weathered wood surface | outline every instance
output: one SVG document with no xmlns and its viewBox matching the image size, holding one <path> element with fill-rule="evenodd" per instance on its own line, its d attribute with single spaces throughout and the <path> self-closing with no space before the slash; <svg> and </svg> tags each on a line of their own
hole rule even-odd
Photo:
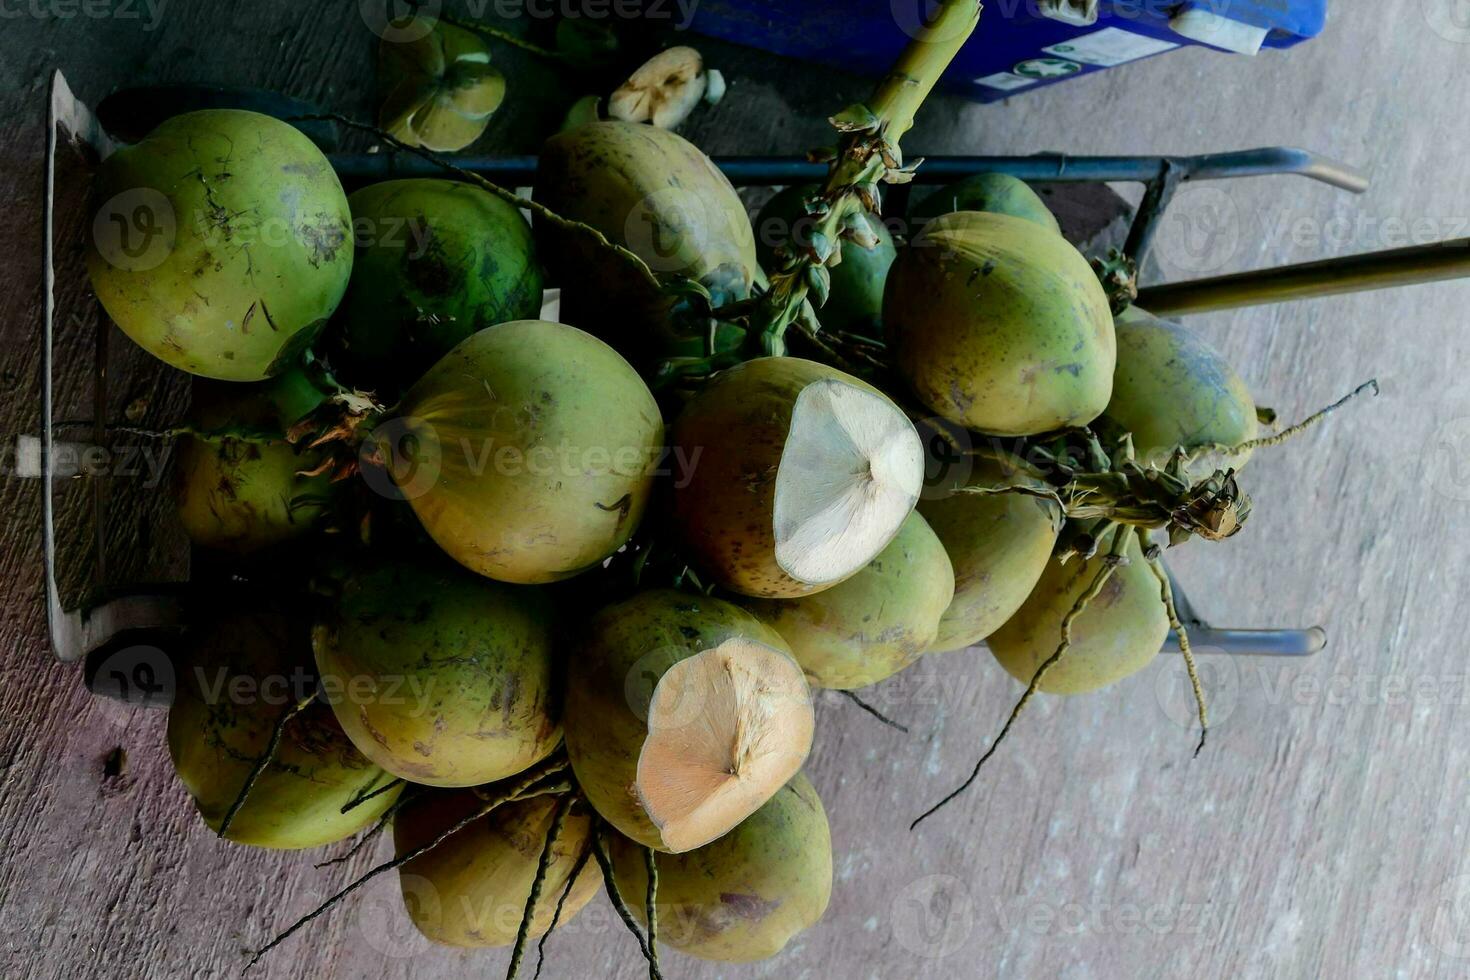
<svg viewBox="0 0 1470 980">
<path fill-rule="evenodd" d="M 1247 532 L 1223 547 L 1193 546 L 1175 564 L 1208 614 L 1236 626 L 1328 624 L 1331 647 L 1307 663 L 1209 659 L 1217 731 L 1204 755 L 1192 761 L 1180 664 L 1168 657 L 1115 690 L 1077 700 L 1042 700 L 970 798 L 910 836 L 907 821 L 966 771 L 1018 691 L 981 653 L 933 658 L 887 686 L 876 700 L 916 729 L 907 739 L 840 703 L 824 701 L 811 774 L 832 813 L 839 879 L 828 917 L 772 963 L 728 969 L 667 955 L 671 975 L 687 977 L 1444 977 L 1470 974 L 1470 876 L 1464 808 L 1470 759 L 1463 619 L 1470 552 L 1469 284 L 1449 284 L 1194 319 L 1232 356 L 1264 401 L 1293 418 L 1374 375 L 1385 391 L 1289 449 L 1259 455 L 1249 473 L 1258 508 Z M 1171 279 L 1408 243 L 1402 236 L 1470 236 L 1470 176 L 1461 107 L 1470 75 L 1470 36 L 1455 0 L 1388 0 L 1374 5 L 1338 3 L 1325 37 L 1293 52 L 1248 59 L 1182 52 L 988 108 L 938 98 L 906 142 L 913 152 L 1196 152 L 1280 143 L 1304 145 L 1369 169 L 1376 183 L 1361 199 L 1287 177 L 1185 188 L 1161 235 L 1158 258 Z M 250 852 L 220 844 L 197 822 L 168 769 L 160 716 L 93 700 L 81 689 L 76 670 L 54 664 L 44 642 L 37 485 L 8 476 L 0 487 L 0 646 L 0 972 L 7 976 L 231 976 L 261 941 L 352 871 L 313 872 L 310 856 Z M 354 5 L 277 3 L 165 5 L 153 31 L 144 19 L 36 16 L 13 4 L 0 34 L 0 227 L 5 273 L 0 308 L 3 435 L 35 431 L 39 324 L 39 196 L 44 78 L 59 65 L 91 102 L 123 82 L 205 80 L 275 87 L 360 115 L 367 110 L 372 44 Z M 502 970 L 505 957 L 429 949 L 399 915 L 396 883 L 386 877 L 260 967 L 260 976 L 454 977 Z M 732 82 L 729 99 L 690 130 L 710 152 L 793 152 L 825 139 L 822 113 L 864 93 L 864 83 L 713 45 Z M 644 969 L 601 898 L 552 945 L 550 976 L 635 978 Z M 502 58 L 517 97 L 548 105 L 568 96 L 543 67 L 511 51 Z M 140 358 L 121 351 L 118 403 L 151 392 L 155 418 L 172 404 Z M 85 308 L 76 253 L 66 259 L 63 309 Z M 102 757 L 117 745 L 129 751 L 126 775 L 104 779 Z M 530 149 L 535 133 L 482 143 L 506 151 Z M 136 531 L 117 563 L 151 542 Z M 65 367 L 74 391 L 86 356 Z M 77 212 L 63 226 L 81 240 Z"/>
</svg>

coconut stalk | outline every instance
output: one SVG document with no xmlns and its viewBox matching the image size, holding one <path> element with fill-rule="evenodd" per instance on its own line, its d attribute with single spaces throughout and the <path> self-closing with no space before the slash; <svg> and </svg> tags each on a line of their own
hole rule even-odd
<svg viewBox="0 0 1470 980">
<path fill-rule="evenodd" d="M 904 165 L 898 141 L 911 128 L 916 113 L 978 23 L 982 6 L 979 0 L 942 0 L 937 10 L 907 46 L 867 103 L 853 104 L 829 119 L 840 135 L 837 149 L 818 152 L 830 160 L 829 173 L 820 193 L 806 204 L 816 219 L 809 246 L 791 255 L 785 266 L 771 275 L 769 290 L 756 300 L 749 314 L 750 333 L 759 335 L 762 352 L 770 356 L 785 353 L 784 330 L 795 322 L 812 337 L 819 329 L 812 307 L 824 304 L 830 285 L 829 267 L 840 263 L 843 237 L 869 246 L 871 236 L 861 212 L 879 213 L 881 202 L 879 183 L 908 183 L 922 159 Z"/>
</svg>

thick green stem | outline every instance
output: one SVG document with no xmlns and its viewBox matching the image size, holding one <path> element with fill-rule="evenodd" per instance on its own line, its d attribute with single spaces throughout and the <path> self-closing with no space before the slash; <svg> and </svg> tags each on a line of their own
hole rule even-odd
<svg viewBox="0 0 1470 980">
<path fill-rule="evenodd" d="M 793 257 L 786 267 L 771 276 L 770 289 L 762 297 L 751 318 L 752 332 L 760 335 L 764 354 L 784 354 L 783 334 L 789 325 L 799 322 L 806 333 L 814 334 L 816 329 L 808 296 L 812 279 L 825 280 L 825 266 L 841 262 L 841 238 L 848 225 L 862 210 L 878 211 L 877 184 L 901 165 L 897 142 L 912 127 L 914 116 L 979 21 L 981 5 L 977 0 L 943 0 L 932 18 L 918 31 L 873 94 L 870 107 L 852 107 L 833 119 L 844 135 L 820 196 L 825 211 L 818 214 L 811 240 L 814 246 Z"/>
<path fill-rule="evenodd" d="M 979 0 L 945 0 L 933 17 L 920 31 L 906 48 L 874 94 L 870 107 L 885 124 L 888 138 L 896 143 L 909 130 L 920 107 L 979 22 L 982 6 Z"/>
</svg>

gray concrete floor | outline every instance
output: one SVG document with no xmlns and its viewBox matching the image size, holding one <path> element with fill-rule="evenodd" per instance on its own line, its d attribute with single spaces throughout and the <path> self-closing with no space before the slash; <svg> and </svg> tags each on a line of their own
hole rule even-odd
<svg viewBox="0 0 1470 980">
<path fill-rule="evenodd" d="M 1462 632 L 1470 549 L 1470 386 L 1465 375 L 1470 284 L 1454 283 L 1193 318 L 1233 359 L 1263 401 L 1293 418 L 1376 376 L 1385 391 L 1289 448 L 1259 455 L 1247 474 L 1258 507 L 1246 532 L 1223 546 L 1191 545 L 1174 563 L 1205 612 L 1228 626 L 1327 624 L 1332 646 L 1308 662 L 1208 659 L 1217 731 L 1204 755 L 1192 761 L 1179 664 L 1170 657 L 1106 693 L 1038 704 L 969 799 L 910 837 L 907 819 L 966 770 L 1018 691 L 980 652 L 921 662 L 877 698 L 917 732 L 904 739 L 835 701 L 822 704 L 821 736 L 808 770 L 831 812 L 839 880 L 828 916 L 771 963 L 727 968 L 667 955 L 671 977 L 1445 977 L 1470 975 L 1470 882 L 1465 811 L 1470 688 Z M 1189 153 L 1283 143 L 1313 148 L 1370 171 L 1373 190 L 1358 198 L 1288 177 L 1184 188 L 1162 231 L 1157 256 L 1169 280 L 1399 245 L 1406 233 L 1433 239 L 1470 236 L 1470 175 L 1462 107 L 1470 76 L 1470 38 L 1463 0 L 1338 1 L 1325 36 L 1292 52 L 1247 59 L 1188 50 L 989 107 L 936 98 L 905 143 L 910 153 Z M 307 858 L 226 848 L 197 823 L 168 768 L 160 716 L 93 701 L 45 649 L 36 485 L 7 476 L 0 490 L 4 663 L 0 667 L 0 971 L 9 976 L 197 976 L 234 974 L 242 955 L 348 873 L 313 872 Z M 277 2 L 237 6 L 167 4 L 152 31 L 144 20 L 63 18 L 50 6 L 6 20 L 0 38 L 0 264 L 5 437 L 35 429 L 43 79 L 60 66 L 89 101 L 126 82 L 205 80 L 276 87 L 363 115 L 373 48 L 355 7 Z M 729 98 L 688 130 L 711 153 L 796 152 L 825 140 L 822 114 L 863 95 L 866 83 L 713 44 L 706 48 L 732 80 Z M 263 976 L 448 977 L 503 969 L 504 956 L 430 949 L 401 920 L 395 883 L 385 878 L 264 966 Z M 641 976 L 637 955 L 600 898 L 552 945 L 552 976 Z M 516 102 L 482 145 L 488 152 L 528 150 L 569 87 L 517 52 L 505 54 Z M 129 750 L 128 775 L 106 780 L 100 759 L 117 744 Z M 82 310 L 84 291 L 63 285 L 63 303 Z"/>
</svg>

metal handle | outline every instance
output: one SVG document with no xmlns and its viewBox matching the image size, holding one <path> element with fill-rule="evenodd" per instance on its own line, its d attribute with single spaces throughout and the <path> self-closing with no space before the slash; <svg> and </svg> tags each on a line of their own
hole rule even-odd
<svg viewBox="0 0 1470 980">
<path fill-rule="evenodd" d="M 1139 289 L 1137 305 L 1160 317 L 1237 308 L 1470 277 L 1470 238 L 1426 245 L 1376 252 Z"/>
</svg>

